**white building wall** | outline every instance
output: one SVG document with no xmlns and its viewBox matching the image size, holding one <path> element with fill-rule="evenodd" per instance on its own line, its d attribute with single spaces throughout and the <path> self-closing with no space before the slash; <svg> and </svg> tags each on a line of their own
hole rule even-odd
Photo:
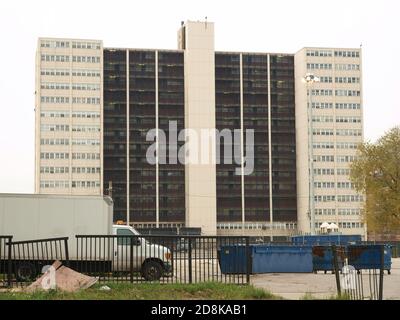
<svg viewBox="0 0 400 320">
<path fill-rule="evenodd" d="M 215 74 L 214 51 L 214 23 L 187 21 L 182 27 L 179 33 L 179 41 L 180 49 L 184 49 L 185 73 L 185 128 L 193 130 L 200 138 L 201 133 L 201 129 L 215 129 Z M 212 235 L 216 235 L 216 167 L 215 163 L 202 164 L 192 164 L 186 164 L 185 173 L 186 215 L 186 227 L 201 227 L 203 234 Z M 210 155 L 215 153 L 211 143 L 209 150 L 200 150 Z"/>
<path fill-rule="evenodd" d="M 349 201 L 341 196 L 357 196 L 356 191 L 347 184 L 351 182 L 348 173 L 338 174 L 344 170 L 348 170 L 351 160 L 342 157 L 354 157 L 356 153 L 356 148 L 350 148 L 343 143 L 348 143 L 354 146 L 363 141 L 362 96 L 362 82 L 361 49 L 319 48 L 303 48 L 295 54 L 296 104 L 296 127 L 298 210 L 298 219 L 299 231 L 310 232 L 309 196 L 308 157 L 308 133 L 307 108 L 308 101 L 307 86 L 301 79 L 309 72 L 319 77 L 322 81 L 312 84 L 310 90 L 328 90 L 328 95 L 315 92 L 311 97 L 311 102 L 315 105 L 312 109 L 313 122 L 312 127 L 318 134 L 313 134 L 313 155 L 320 158 L 314 159 L 314 171 L 320 169 L 328 169 L 335 174 L 314 174 L 314 193 L 315 197 L 334 196 L 335 200 L 327 201 L 315 201 L 315 221 L 318 226 L 324 221 L 336 223 L 343 234 L 364 234 L 364 228 L 361 215 L 362 201 Z M 357 83 L 341 83 L 337 78 L 354 78 Z M 351 96 L 343 96 L 340 90 L 351 91 Z M 333 157 L 333 161 L 320 161 L 326 156 Z M 339 52 L 346 52 L 346 56 L 339 56 Z M 326 76 L 333 82 L 324 82 Z M 317 147 L 328 144 L 331 148 Z M 329 187 L 319 183 L 330 183 Z M 347 104 L 347 108 L 343 108 L 341 104 Z M 348 56 L 347 52 L 353 53 L 353 56 Z M 355 130 L 348 132 L 344 132 L 340 130 Z M 352 135 L 348 133 L 355 133 L 360 135 Z M 342 184 L 346 182 L 346 189 Z"/>
<path fill-rule="evenodd" d="M 36 59 L 36 102 L 35 115 L 36 119 L 35 142 L 35 193 L 52 194 L 102 195 L 102 160 L 103 156 L 102 147 L 102 108 L 103 76 L 102 72 L 103 58 L 103 51 L 102 42 L 97 40 L 84 40 L 39 38 Z"/>
</svg>

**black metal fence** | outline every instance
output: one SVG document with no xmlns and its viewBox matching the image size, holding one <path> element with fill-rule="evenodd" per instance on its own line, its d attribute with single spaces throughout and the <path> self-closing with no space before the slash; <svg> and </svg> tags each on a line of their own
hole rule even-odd
<svg viewBox="0 0 400 320">
<path fill-rule="evenodd" d="M 154 235 L 126 236 L 116 236 L 78 235 L 76 239 L 76 259 L 71 261 L 71 266 L 76 270 L 89 275 L 99 277 L 99 281 L 107 282 L 114 281 L 128 281 L 132 282 L 153 281 L 158 281 L 162 283 L 195 283 L 209 281 L 242 284 L 246 284 L 250 282 L 251 261 L 249 241 L 248 237 L 183 236 L 158 236 Z M 245 248 L 242 255 L 237 255 L 229 260 L 229 265 L 232 267 L 228 270 L 221 269 L 221 258 L 220 249 L 227 246 L 241 246 Z M 229 270 L 241 270 L 241 272 L 233 272 Z"/>
<path fill-rule="evenodd" d="M 6 237 L 2 236 L 0 239 L 0 268 L 0 275 L 2 275 L 3 281 L 3 285 L 12 286 L 13 284 L 22 285 L 28 284 L 37 278 L 42 272 L 42 268 L 46 265 L 50 265 L 56 260 L 62 261 L 64 265 L 69 265 L 68 237 L 20 241 L 12 241 L 12 237 Z"/>
<path fill-rule="evenodd" d="M 352 245 L 345 247 L 332 246 L 333 260 L 337 289 L 338 295 L 343 295 L 353 300 L 362 300 L 366 299 L 375 300 L 383 300 L 383 285 L 385 265 L 385 245 Z"/>
</svg>

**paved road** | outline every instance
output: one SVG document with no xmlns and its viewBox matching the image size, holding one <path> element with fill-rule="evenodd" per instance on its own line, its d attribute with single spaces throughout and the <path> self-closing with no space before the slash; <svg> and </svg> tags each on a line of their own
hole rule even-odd
<svg viewBox="0 0 400 320">
<path fill-rule="evenodd" d="M 253 275 L 251 278 L 251 282 L 254 286 L 266 289 L 273 293 L 281 296 L 287 299 L 301 299 L 307 292 L 316 298 L 325 298 L 336 295 L 336 287 L 335 276 L 332 274 L 324 274 L 322 271 L 317 274 L 309 273 L 304 274 L 300 273 L 283 273 L 263 274 Z M 385 271 L 384 280 L 384 299 L 395 299 L 400 300 L 400 258 L 392 259 L 392 271 L 390 276 Z"/>
</svg>

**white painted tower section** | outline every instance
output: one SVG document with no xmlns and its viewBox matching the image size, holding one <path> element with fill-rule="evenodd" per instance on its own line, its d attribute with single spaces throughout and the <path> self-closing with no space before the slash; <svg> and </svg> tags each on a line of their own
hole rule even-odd
<svg viewBox="0 0 400 320">
<path fill-rule="evenodd" d="M 193 130 L 200 138 L 201 134 L 201 129 L 215 129 L 215 72 L 214 31 L 214 24 L 207 22 L 197 22 L 187 21 L 181 28 L 178 34 L 178 41 L 179 49 L 184 49 L 185 97 L 185 128 Z M 204 235 L 216 235 L 216 167 L 215 163 L 208 163 L 206 164 L 186 164 L 185 173 L 186 219 L 186 227 L 201 227 Z M 211 143 L 208 152 L 210 156 L 215 154 L 214 146 Z M 207 152 L 207 150 L 201 150 L 201 152 Z"/>
</svg>

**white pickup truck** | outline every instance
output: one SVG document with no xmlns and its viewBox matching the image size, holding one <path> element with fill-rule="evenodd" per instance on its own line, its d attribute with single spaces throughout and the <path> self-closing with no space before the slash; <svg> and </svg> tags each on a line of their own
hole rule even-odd
<svg viewBox="0 0 400 320">
<path fill-rule="evenodd" d="M 78 271 L 88 271 L 88 265 L 92 265 L 92 270 L 99 270 L 99 263 L 103 272 L 128 272 L 137 271 L 147 280 L 157 280 L 171 271 L 172 260 L 171 251 L 165 246 L 150 243 L 133 228 L 125 225 L 113 225 L 113 203 L 110 197 L 96 196 L 70 196 L 23 194 L 0 194 L 0 236 L 11 235 L 14 242 L 63 237 L 68 237 L 68 246 L 70 267 Z M 40 254 L 33 260 L 17 254 L 12 256 L 12 264 L 13 272 L 17 277 L 22 279 L 35 276 L 40 273 Z M 6 265 L 6 250 L 0 251 L 0 269 L 4 269 Z M 100 252 L 97 256 L 92 255 L 96 250 Z M 106 265 L 108 270 L 103 270 Z M 99 245 L 103 245 L 101 251 Z M 6 271 L 0 270 L 1 273 Z"/>
</svg>

